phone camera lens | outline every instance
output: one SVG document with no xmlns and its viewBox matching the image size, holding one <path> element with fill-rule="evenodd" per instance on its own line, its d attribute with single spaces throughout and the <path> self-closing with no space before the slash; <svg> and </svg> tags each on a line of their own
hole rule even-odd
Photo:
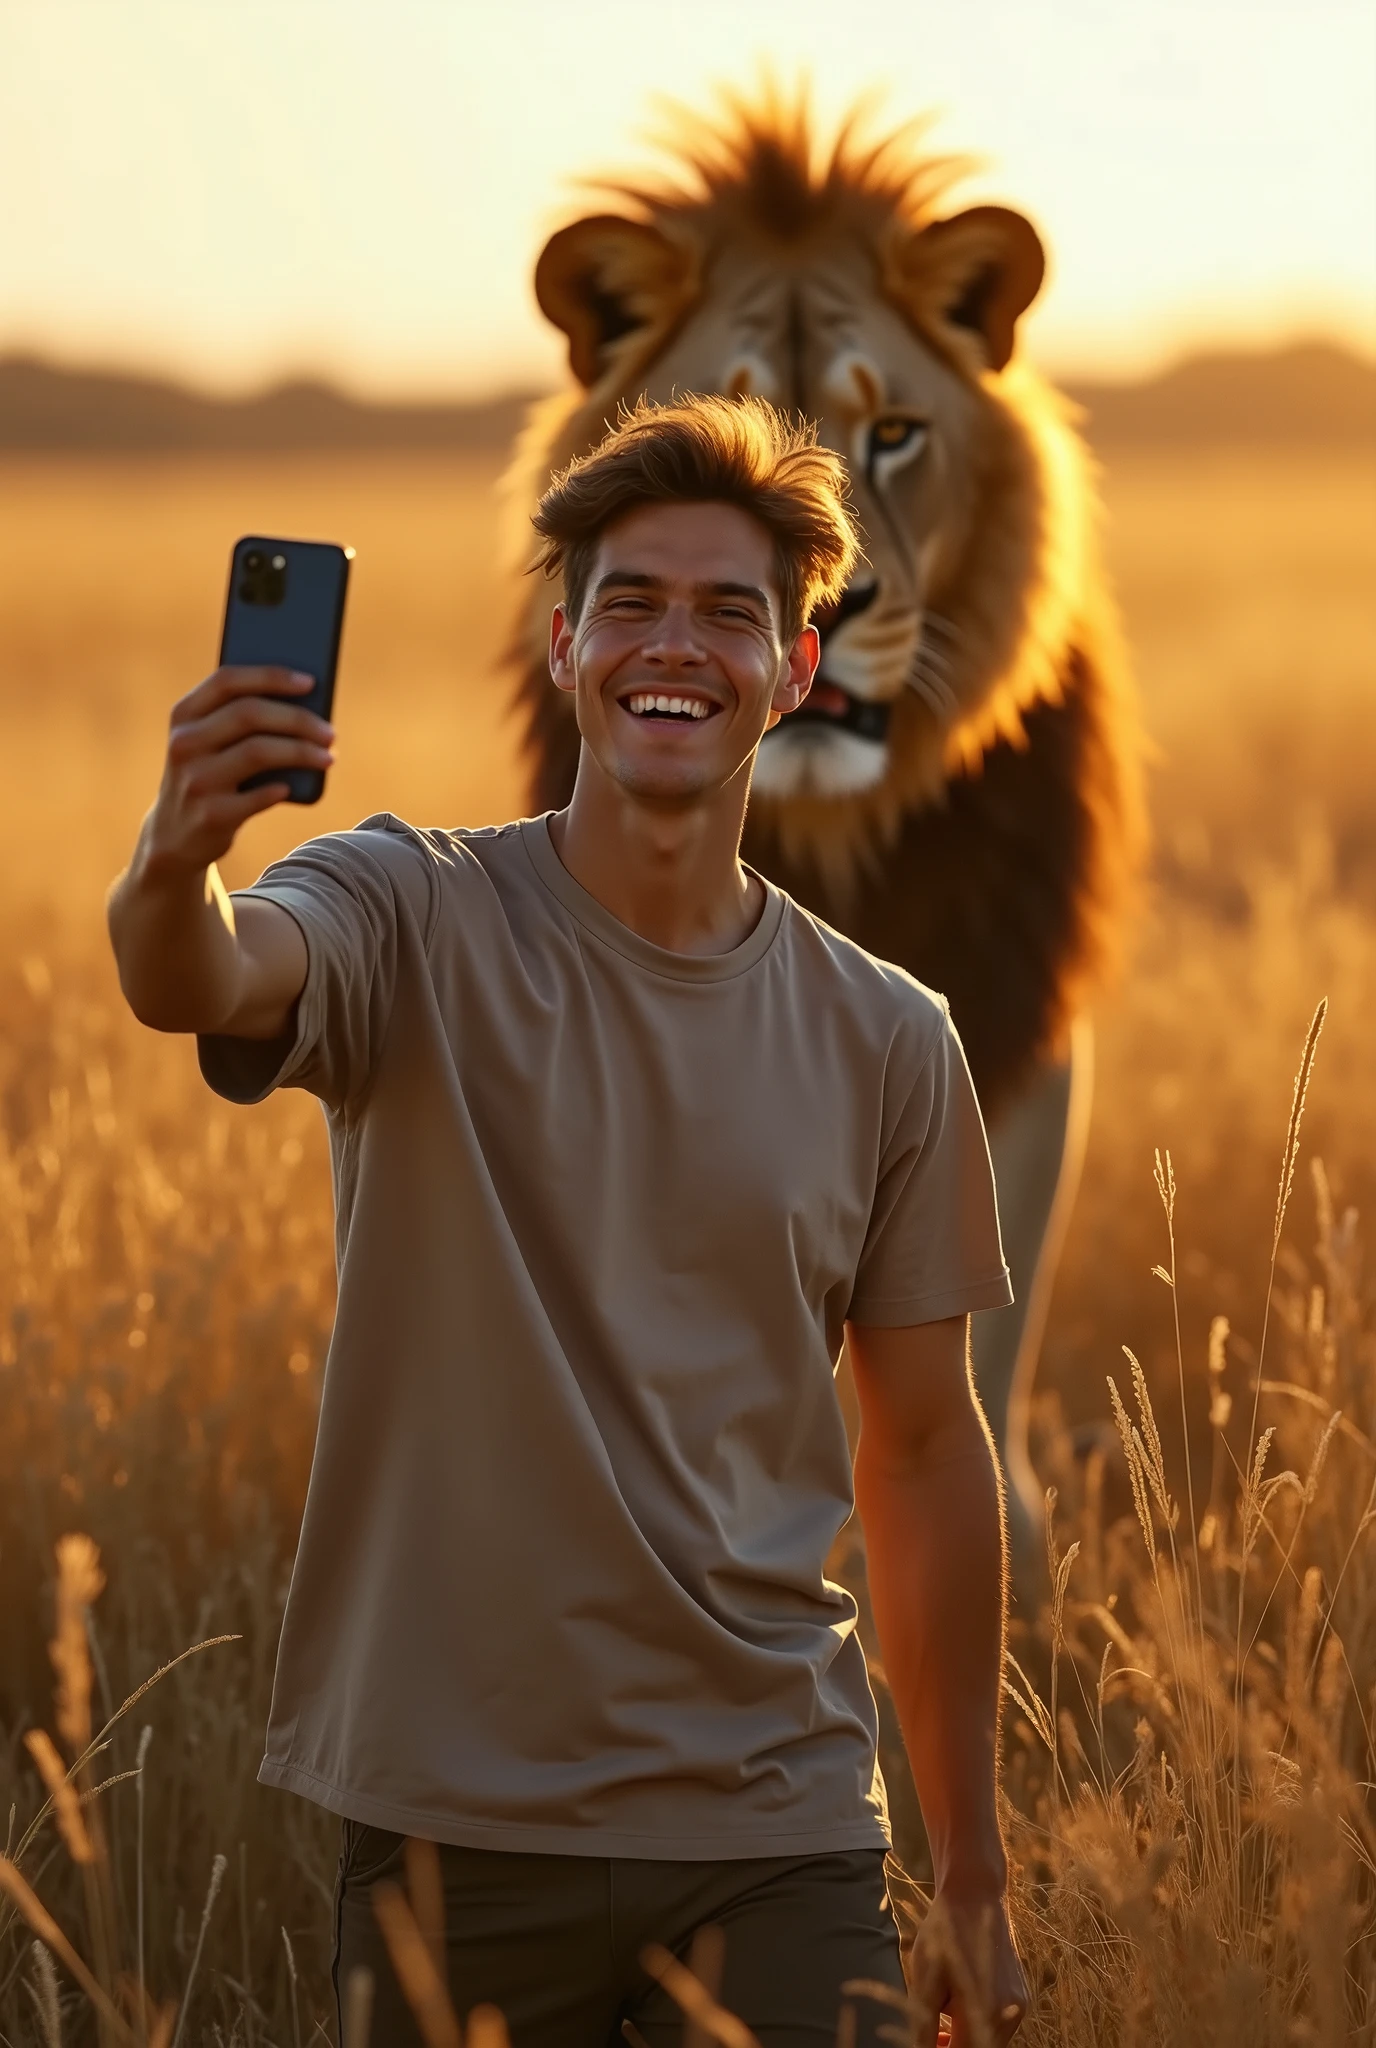
<svg viewBox="0 0 1376 2048">
<path fill-rule="evenodd" d="M 272 556 L 271 565 L 274 570 L 280 571 L 286 567 L 286 559 L 282 554 Z"/>
<path fill-rule="evenodd" d="M 260 552 L 250 551 L 244 558 L 244 565 L 245 569 L 252 572 L 261 570 L 263 566 L 263 558 Z"/>
</svg>

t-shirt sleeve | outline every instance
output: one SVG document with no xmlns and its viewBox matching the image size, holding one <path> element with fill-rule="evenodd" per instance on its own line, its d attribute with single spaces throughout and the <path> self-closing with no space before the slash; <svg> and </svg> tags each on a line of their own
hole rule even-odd
<svg viewBox="0 0 1376 2048">
<path fill-rule="evenodd" d="M 409 935 L 423 948 L 433 922 L 433 880 L 422 837 L 383 818 L 308 842 L 269 868 L 249 890 L 235 892 L 232 901 L 267 900 L 289 912 L 303 933 L 308 959 L 306 979 L 287 1030 L 271 1042 L 223 1035 L 200 1035 L 198 1045 L 202 1075 L 217 1093 L 237 1103 L 257 1102 L 282 1085 L 310 1090 L 333 1108 L 343 1108 L 365 1091 L 391 1017 L 400 951 Z"/>
<path fill-rule="evenodd" d="M 947 1015 L 900 1106 L 883 1148 L 871 1218 L 847 1317 L 859 1324 L 903 1327 L 1010 1304 L 1013 1298 L 1001 1244 L 991 1164 L 984 1125 L 959 1039 Z"/>
</svg>

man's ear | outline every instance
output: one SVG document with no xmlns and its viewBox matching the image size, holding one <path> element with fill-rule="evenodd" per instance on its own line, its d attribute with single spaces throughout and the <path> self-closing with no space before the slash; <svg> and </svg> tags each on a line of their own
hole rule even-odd
<svg viewBox="0 0 1376 2048">
<path fill-rule="evenodd" d="M 1018 212 L 995 206 L 979 206 L 896 239 L 886 253 L 884 284 L 887 294 L 918 327 L 928 332 L 960 364 L 975 369 L 1002 370 L 1013 353 L 1017 320 L 1035 298 L 1045 274 L 1045 252 L 1034 226 Z"/>
<path fill-rule="evenodd" d="M 817 629 L 810 624 L 805 626 L 789 650 L 783 671 L 773 693 L 766 729 L 770 729 L 784 716 L 798 708 L 808 695 L 820 661 L 821 642 Z"/>
<path fill-rule="evenodd" d="M 574 630 L 564 606 L 561 602 L 554 607 L 550 621 L 549 664 L 551 675 L 556 687 L 568 693 L 573 693 L 576 688 L 576 674 L 573 658 Z"/>
<path fill-rule="evenodd" d="M 698 294 L 698 265 L 693 252 L 650 225 L 611 215 L 587 217 L 557 232 L 547 243 L 536 265 L 535 292 L 542 312 L 568 336 L 570 367 L 585 388 L 594 385 L 610 365 L 617 341 L 644 330 L 646 339 L 660 341 Z"/>
</svg>

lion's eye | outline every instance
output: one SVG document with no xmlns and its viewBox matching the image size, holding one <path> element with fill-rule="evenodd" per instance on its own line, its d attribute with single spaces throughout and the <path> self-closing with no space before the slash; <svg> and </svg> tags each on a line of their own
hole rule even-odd
<svg viewBox="0 0 1376 2048">
<path fill-rule="evenodd" d="M 927 421 L 909 416 L 893 415 L 874 420 L 868 429 L 867 464 L 872 482 L 882 481 L 919 454 L 926 440 L 929 430 Z"/>
</svg>

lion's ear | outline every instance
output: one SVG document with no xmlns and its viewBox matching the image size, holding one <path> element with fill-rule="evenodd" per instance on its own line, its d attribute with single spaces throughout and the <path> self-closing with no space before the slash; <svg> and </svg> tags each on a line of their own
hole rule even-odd
<svg viewBox="0 0 1376 2048">
<path fill-rule="evenodd" d="M 662 335 L 696 293 L 696 267 L 690 253 L 650 225 L 611 215 L 587 217 L 555 233 L 543 250 L 534 272 L 536 296 L 544 315 L 568 336 L 571 370 L 585 387 L 594 384 L 607 366 L 608 351 L 624 336 L 645 328 Z"/>
<path fill-rule="evenodd" d="M 963 360 L 970 360 L 972 343 L 984 367 L 1001 371 L 1012 355 L 1017 320 L 1038 293 L 1045 272 L 1045 254 L 1033 224 L 1017 212 L 997 206 L 979 206 L 935 223 L 895 243 L 888 253 L 885 269 L 885 289 L 918 325 L 933 331 Z"/>
</svg>

